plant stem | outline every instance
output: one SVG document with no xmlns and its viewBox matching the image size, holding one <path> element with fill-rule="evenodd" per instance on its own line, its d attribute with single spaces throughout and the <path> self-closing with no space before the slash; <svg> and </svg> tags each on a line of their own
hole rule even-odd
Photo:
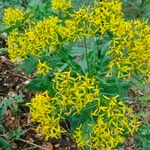
<svg viewBox="0 0 150 150">
<path fill-rule="evenodd" d="M 87 70 L 90 76 L 91 73 L 90 72 L 88 57 L 88 54 L 87 45 L 85 37 L 84 39 L 85 51 L 86 55 L 85 53 L 86 57 L 87 66 Z"/>
</svg>

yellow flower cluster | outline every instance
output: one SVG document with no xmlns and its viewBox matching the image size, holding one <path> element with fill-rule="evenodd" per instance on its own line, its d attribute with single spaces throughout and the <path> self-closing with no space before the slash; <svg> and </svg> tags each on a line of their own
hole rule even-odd
<svg viewBox="0 0 150 150">
<path fill-rule="evenodd" d="M 78 126 L 80 127 L 77 127 L 73 133 L 73 137 L 76 141 L 77 144 L 79 148 L 83 148 L 90 143 L 89 142 L 89 141 L 85 139 L 84 138 L 84 132 L 82 130 L 82 125 Z"/>
<path fill-rule="evenodd" d="M 40 56 L 40 55 L 45 49 L 47 45 L 50 51 L 53 51 L 55 46 L 56 45 L 60 43 L 58 39 L 58 34 L 56 33 L 57 29 L 57 25 L 59 22 L 58 18 L 56 17 L 50 17 L 50 18 L 43 21 L 38 22 L 33 29 L 31 28 L 27 30 L 24 31 L 24 33 L 19 33 L 16 29 L 12 32 L 11 32 L 9 37 L 7 41 L 8 45 L 8 52 L 12 60 L 15 61 L 19 58 L 24 58 L 29 54 L 37 55 Z"/>
<path fill-rule="evenodd" d="M 82 76 L 78 74 L 77 75 L 76 77 L 72 77 L 71 71 L 67 72 L 59 73 L 55 73 L 55 76 L 53 81 L 55 82 L 55 87 L 53 88 L 57 91 L 54 99 L 55 101 L 55 103 L 59 103 L 60 107 L 65 110 L 69 111 L 74 110 L 79 113 L 86 105 L 92 102 L 96 101 L 100 101 L 99 94 L 99 90 L 98 85 L 94 78 L 89 78 L 86 76 Z"/>
<path fill-rule="evenodd" d="M 43 63 L 39 60 L 37 67 L 37 74 L 44 75 L 47 73 L 48 73 L 53 69 L 49 67 L 46 63 L 47 62 L 43 62 Z"/>
<path fill-rule="evenodd" d="M 115 33 L 115 35 L 112 41 L 112 44 L 109 51 L 108 50 L 108 55 L 110 55 L 112 56 L 112 60 L 109 66 L 110 66 L 111 70 L 115 66 L 119 69 L 118 76 L 119 77 L 126 77 L 130 76 L 133 71 L 135 71 L 142 75 L 145 79 L 145 76 L 149 81 L 150 77 L 150 73 L 149 75 L 150 69 L 150 26 L 147 25 L 146 22 L 141 22 L 137 20 L 133 20 L 135 21 L 126 22 L 122 22 L 119 26 L 118 29 Z"/>
<path fill-rule="evenodd" d="M 60 117 L 61 112 L 58 112 L 57 108 L 54 105 L 51 99 L 48 94 L 48 92 L 47 92 L 40 94 L 36 94 L 34 98 L 31 99 L 31 103 L 29 103 L 30 109 L 30 113 L 32 117 L 32 121 L 35 122 L 39 123 L 38 128 L 36 130 L 39 134 L 41 133 L 45 135 L 46 135 L 46 141 L 49 138 L 57 138 L 61 136 L 61 132 L 62 134 L 64 131 L 60 126 L 60 121 L 61 115 Z"/>
<path fill-rule="evenodd" d="M 90 79 L 86 77 L 78 75 L 76 78 L 72 77 L 71 76 L 71 72 L 65 72 L 63 73 L 59 73 L 55 74 L 55 76 L 54 81 L 56 85 L 55 89 L 56 93 L 54 97 L 50 97 L 47 92 L 40 94 L 36 94 L 34 98 L 31 99 L 30 108 L 30 113 L 33 121 L 39 123 L 39 125 L 37 129 L 38 132 L 43 134 L 46 135 L 46 139 L 50 138 L 48 137 L 54 138 L 52 137 L 59 138 L 61 134 L 62 133 L 66 131 L 64 129 L 60 127 L 60 122 L 64 119 L 63 117 L 64 115 L 68 115 L 71 113 L 75 114 L 78 113 L 89 103 L 100 100 L 98 96 L 99 92 L 98 88 L 95 84 L 95 80 L 94 79 Z"/>
<path fill-rule="evenodd" d="M 123 15 L 122 10 L 122 2 L 121 4 L 120 0 L 114 0 L 110 1 L 106 0 L 102 0 L 101 2 L 96 2 L 96 6 L 91 13 L 89 17 L 88 17 L 90 21 L 94 26 L 97 32 L 98 28 L 100 29 L 100 33 L 101 35 L 105 34 L 108 30 L 113 32 L 117 30 L 118 25 L 122 19 Z"/>
<path fill-rule="evenodd" d="M 78 147 L 83 148 L 87 145 L 83 145 L 86 143 L 89 148 L 92 148 L 104 150 L 111 150 L 115 148 L 119 143 L 123 143 L 125 140 L 125 135 L 131 135 L 137 130 L 140 123 L 134 115 L 133 117 L 133 112 L 132 108 L 128 108 L 122 101 L 118 101 L 117 96 L 115 97 L 109 98 L 105 96 L 104 95 L 105 104 L 106 102 L 108 103 L 104 105 L 104 104 L 96 108 L 96 109 L 92 114 L 93 117 L 97 117 L 97 121 L 94 123 L 89 124 L 90 130 L 91 131 L 87 133 L 84 133 L 83 127 L 82 129 L 81 126 L 76 129 L 74 133 L 73 133 L 78 145 Z M 86 134 L 86 138 L 87 136 L 89 138 L 84 139 L 82 135 Z"/>
<path fill-rule="evenodd" d="M 51 49 L 51 50 L 55 50 L 56 49 L 56 45 L 60 44 L 61 45 L 70 42 L 75 41 L 82 38 L 86 38 L 91 36 L 95 36 L 96 32 L 100 30 L 100 28 L 103 33 L 108 29 L 109 21 L 112 18 L 116 18 L 120 17 L 120 16 L 121 11 L 119 14 L 120 9 L 118 10 L 121 6 L 121 3 L 110 2 L 104 1 L 105 2 L 97 3 L 96 2 L 95 7 L 90 9 L 90 7 L 86 8 L 82 8 L 69 14 L 71 16 L 67 18 L 69 19 L 61 20 L 56 17 L 52 17 L 52 16 L 48 18 L 36 23 L 34 27 L 29 27 L 29 29 L 23 29 L 23 33 L 17 33 L 16 32 L 17 36 L 11 33 L 8 39 L 8 51 L 12 60 L 14 60 L 18 58 L 22 58 L 26 57 L 27 54 L 32 53 L 30 54 L 40 55 L 42 51 L 44 51 L 47 47 Z M 104 7 L 109 8 L 104 11 L 102 9 Z M 57 0 L 56 3 L 61 4 Z M 53 6 L 55 3 L 55 1 L 53 1 Z M 66 5 L 65 1 L 62 2 Z M 108 24 L 106 28 L 106 25 L 103 24 Z M 108 17 L 108 14 L 112 14 L 110 15 Z M 114 11 L 111 10 L 114 9 Z M 107 21 L 107 23 L 104 22 Z M 117 5 L 117 9 L 116 8 Z"/>
<path fill-rule="evenodd" d="M 22 21 L 24 18 L 24 13 L 21 9 L 15 8 L 16 9 L 10 8 L 6 8 L 4 12 L 4 23 L 8 26 L 9 26 L 16 23 L 17 22 L 22 22 Z"/>
<path fill-rule="evenodd" d="M 65 118 L 67 116 L 71 115 L 72 118 L 75 115 L 80 115 L 81 110 L 89 104 L 93 104 L 94 101 L 97 104 L 93 111 L 91 110 L 90 118 L 94 118 L 86 124 L 89 131 L 87 133 L 80 122 L 78 127 L 74 130 L 72 134 L 77 143 L 80 148 L 88 147 L 93 148 L 104 150 L 106 149 L 111 150 L 116 147 L 119 143 L 123 143 L 125 140 L 125 135 L 132 135 L 137 129 L 140 124 L 137 119 L 134 115 L 132 108 L 128 108 L 123 102 L 118 100 L 118 96 L 110 98 L 105 96 L 100 97 L 100 92 L 98 88 L 97 83 L 95 79 L 84 76 L 78 74 L 75 78 L 70 71 L 68 72 L 64 72 L 56 73 L 53 81 L 55 85 L 54 90 L 55 88 L 55 93 L 51 98 L 48 94 L 48 92 L 41 94 L 36 94 L 34 98 L 31 99 L 30 108 L 30 113 L 33 121 L 40 123 L 36 130 L 40 133 L 46 135 L 46 139 L 51 138 L 60 138 L 62 133 L 68 132 L 59 125 Z"/>
<path fill-rule="evenodd" d="M 64 12 L 68 10 L 70 7 L 71 9 L 71 0 L 52 0 L 52 7 L 54 11 L 59 12 L 59 11 Z"/>
</svg>

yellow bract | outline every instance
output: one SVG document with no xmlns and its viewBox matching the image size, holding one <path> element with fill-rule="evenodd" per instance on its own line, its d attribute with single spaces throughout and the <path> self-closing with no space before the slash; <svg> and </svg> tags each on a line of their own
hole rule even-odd
<svg viewBox="0 0 150 150">
<path fill-rule="evenodd" d="M 30 113 L 32 117 L 32 121 L 40 123 L 37 129 L 35 130 L 39 133 L 43 133 L 42 134 L 46 135 L 46 139 L 50 138 L 49 137 L 53 138 L 57 138 L 60 137 L 62 132 L 64 132 L 64 130 L 60 127 L 59 122 L 60 124 L 60 119 L 59 112 L 57 112 L 57 109 L 52 102 L 51 98 L 49 97 L 48 92 L 47 92 L 40 94 L 36 94 L 34 98 L 32 98 L 30 105 L 29 103 L 30 109 Z"/>
<path fill-rule="evenodd" d="M 17 22 L 22 22 L 22 21 L 24 18 L 24 13 L 21 9 L 15 8 L 16 9 L 11 8 L 7 8 L 6 10 L 5 8 L 4 15 L 4 23 L 8 26 L 9 26 L 16 23 Z"/>
<path fill-rule="evenodd" d="M 73 75 L 71 73 L 69 70 L 69 72 L 57 73 L 55 73 L 55 77 L 53 81 L 55 82 L 56 86 L 55 85 L 55 90 L 57 91 L 56 95 L 54 99 L 64 110 L 70 109 L 74 109 L 76 112 L 74 113 L 79 113 L 82 109 L 86 107 L 86 105 L 95 101 L 100 101 L 99 94 L 99 90 L 98 85 L 94 78 L 89 78 L 86 76 L 81 76 L 79 73 L 76 78 L 71 76 Z"/>
<path fill-rule="evenodd" d="M 60 11 L 64 12 L 70 8 L 71 8 L 71 0 L 52 0 L 52 6 L 53 10 L 57 12 Z"/>
<path fill-rule="evenodd" d="M 37 74 L 44 75 L 47 73 L 48 73 L 53 69 L 49 67 L 46 63 L 46 62 L 41 63 L 41 62 L 40 60 L 37 66 Z"/>
<path fill-rule="evenodd" d="M 118 100 L 118 96 L 110 98 L 105 96 L 104 97 L 104 101 L 108 104 L 98 106 L 95 110 L 91 115 L 93 118 L 97 117 L 97 121 L 94 123 L 89 123 L 89 127 L 87 127 L 84 130 L 82 125 L 82 128 L 81 125 L 74 131 L 73 136 L 77 142 L 78 147 L 82 148 L 83 149 L 88 146 L 89 148 L 93 149 L 93 148 L 97 149 L 106 150 L 111 150 L 115 148 L 119 143 L 121 143 L 125 142 L 125 135 L 132 135 L 138 128 L 139 125 L 140 127 L 140 122 L 138 122 L 138 119 L 132 114 L 134 113 L 132 109 L 133 108 L 128 108 L 123 102 Z M 86 133 L 87 128 L 88 128 L 89 132 L 87 131 Z"/>
</svg>

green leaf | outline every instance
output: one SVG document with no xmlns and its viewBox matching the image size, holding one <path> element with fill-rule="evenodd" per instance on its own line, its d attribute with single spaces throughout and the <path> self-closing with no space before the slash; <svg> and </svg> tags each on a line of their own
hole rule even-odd
<svg viewBox="0 0 150 150">
<path fill-rule="evenodd" d="M 35 91 L 44 91 L 52 89 L 51 88 L 51 83 L 50 85 L 51 79 L 47 76 L 38 76 L 30 82 L 26 87 L 27 89 Z"/>
<path fill-rule="evenodd" d="M 101 57 L 104 57 L 106 53 L 109 49 L 110 45 L 111 42 L 109 41 L 107 42 L 102 46 L 101 51 Z"/>
<path fill-rule="evenodd" d="M 83 71 L 79 64 L 75 61 L 74 57 L 69 54 L 69 51 L 66 47 L 58 50 L 57 49 L 57 53 L 59 57 L 73 69 L 79 72 L 83 73 Z"/>
<path fill-rule="evenodd" d="M 144 16 L 148 17 L 150 20 L 150 1 L 149 0 L 145 0 L 144 3 L 143 10 Z"/>
<path fill-rule="evenodd" d="M 30 0 L 29 4 L 28 2 L 28 7 L 35 7 L 39 6 L 43 4 L 42 1 L 43 0 Z"/>
<path fill-rule="evenodd" d="M 9 134 L 13 139 L 17 140 L 21 139 L 19 138 L 28 130 L 24 130 L 20 128 L 18 128 L 18 129 L 11 132 Z"/>
<path fill-rule="evenodd" d="M 10 106 L 15 103 L 20 103 L 24 102 L 23 96 L 24 97 L 21 93 L 20 95 L 15 95 L 17 96 L 8 99 L 6 98 L 3 99 L 1 104 L 0 105 L 0 120 L 4 120 L 3 119 L 8 108 Z"/>
<path fill-rule="evenodd" d="M 5 133 L 6 131 L 6 130 L 3 125 L 0 124 L 0 132 Z"/>
<path fill-rule="evenodd" d="M 122 100 L 125 100 L 127 98 L 126 95 L 128 90 L 131 86 L 131 83 L 126 81 L 127 80 L 119 79 L 114 77 L 110 77 L 108 78 L 101 78 L 99 79 L 101 87 L 100 85 L 100 87 L 101 93 L 109 96 L 114 96 L 119 95 Z"/>
<path fill-rule="evenodd" d="M 29 57 L 24 60 L 23 61 L 19 66 L 18 64 L 17 70 L 21 70 L 24 69 L 25 70 L 25 74 L 28 75 L 36 71 L 37 61 L 38 63 L 38 58 L 34 56 L 30 55 L 29 56 Z"/>
<path fill-rule="evenodd" d="M 11 150 L 10 144 L 5 138 L 1 137 L 0 138 L 0 148 L 2 148 L 6 150 Z"/>
</svg>

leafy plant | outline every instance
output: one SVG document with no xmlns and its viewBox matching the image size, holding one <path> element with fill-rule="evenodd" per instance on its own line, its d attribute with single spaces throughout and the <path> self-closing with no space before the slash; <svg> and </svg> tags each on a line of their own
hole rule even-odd
<svg viewBox="0 0 150 150">
<path fill-rule="evenodd" d="M 3 99 L 1 104 L 0 105 L 0 120 L 3 120 L 5 116 L 5 114 L 9 107 L 10 108 L 16 110 L 17 108 L 18 103 L 20 103 L 24 102 L 23 97 L 25 96 L 21 95 L 15 95 L 17 96 L 8 99 L 6 98 Z"/>
<path fill-rule="evenodd" d="M 4 22 L 9 36 L 7 42 L 9 56 L 13 62 L 20 64 L 18 68 L 24 69 L 27 75 L 34 74 L 34 79 L 26 87 L 37 92 L 28 105 L 30 109 L 30 113 L 33 121 L 38 123 L 36 131 L 45 135 L 46 141 L 50 138 L 62 138 L 62 135 L 66 135 L 71 134 L 73 139 L 75 139 L 78 147 L 82 149 L 112 149 L 124 142 L 128 135 L 132 135 L 137 130 L 140 123 L 134 113 L 133 109 L 125 104 L 127 92 L 133 83 L 132 78 L 139 75 L 144 83 L 150 80 L 149 53 L 149 38 L 150 28 L 146 21 L 134 20 L 126 20 L 122 10 L 122 4 L 119 0 L 107 1 L 95 1 L 90 6 L 75 8 L 71 5 L 71 0 L 54 0 L 49 3 L 38 0 L 36 4 L 32 1 L 28 2 L 29 9 L 10 8 L 4 9 Z M 142 0 L 134 5 L 131 1 L 134 6 L 141 7 Z M 135 12 L 136 16 L 142 13 L 138 8 Z M 10 104 L 9 104 L 0 107 L 5 111 Z M 68 121 L 70 125 L 62 126 Z"/>
<path fill-rule="evenodd" d="M 1 137 L 0 135 L 0 148 L 3 148 L 7 150 L 10 150 L 11 148 L 9 141 L 4 137 L 7 135 L 8 135 L 13 139 L 18 139 L 23 132 L 19 129 L 15 131 L 13 131 L 10 135 L 9 131 L 6 130 L 2 123 L 2 122 L 5 118 L 5 115 L 8 109 L 10 109 L 15 112 L 18 111 L 18 104 L 24 102 L 23 95 L 15 95 L 17 96 L 7 99 L 9 98 L 5 98 L 3 99 L 1 104 L 0 105 L 0 123 L 1 121 L 0 128 L 0 132 L 4 135 Z"/>
<path fill-rule="evenodd" d="M 150 124 L 144 124 L 146 125 L 142 125 L 139 130 L 139 132 L 135 137 L 136 142 L 138 146 L 137 149 L 140 150 L 149 150 L 150 148 Z"/>
</svg>

